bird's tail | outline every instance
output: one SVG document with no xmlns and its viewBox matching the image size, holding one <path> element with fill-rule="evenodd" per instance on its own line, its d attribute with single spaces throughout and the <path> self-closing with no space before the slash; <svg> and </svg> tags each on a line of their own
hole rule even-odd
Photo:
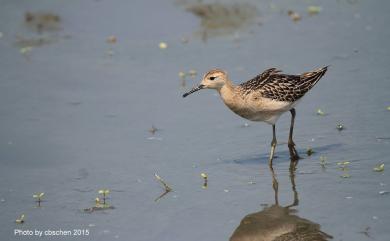
<svg viewBox="0 0 390 241">
<path fill-rule="evenodd" d="M 303 73 L 300 75 L 301 79 L 301 83 L 300 86 L 306 88 L 310 89 L 311 88 L 323 77 L 327 70 L 329 66 L 325 66 L 325 67 L 317 69 L 313 71 Z"/>
</svg>

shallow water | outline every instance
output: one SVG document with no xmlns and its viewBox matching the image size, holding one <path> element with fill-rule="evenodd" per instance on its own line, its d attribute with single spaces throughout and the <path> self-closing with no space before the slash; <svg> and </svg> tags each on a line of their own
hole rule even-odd
<svg viewBox="0 0 390 241">
<path fill-rule="evenodd" d="M 0 11 L 0 103 L 0 232 L 2 240 L 28 239 L 14 236 L 14 229 L 64 230 L 89 229 L 89 237 L 72 237 L 67 239 L 116 240 L 228 240 L 244 217 L 274 204 L 272 177 L 267 161 L 272 132 L 268 124 L 248 122 L 232 114 L 212 91 L 202 91 L 185 99 L 180 95 L 198 82 L 204 72 L 213 67 L 225 68 L 236 83 L 249 79 L 269 67 L 278 67 L 289 73 L 298 73 L 331 64 L 327 74 L 298 106 L 295 130 L 295 142 L 301 157 L 295 179 L 299 202 L 294 215 L 320 225 L 321 230 L 339 240 L 389 240 L 389 194 L 380 195 L 379 191 L 390 191 L 388 171 L 390 150 L 390 118 L 388 94 L 390 86 L 388 12 L 390 5 L 386 0 L 374 3 L 362 1 L 271 1 L 246 1 L 257 6 L 261 23 L 243 27 L 233 33 L 211 36 L 206 43 L 197 35 L 202 26 L 201 20 L 186 10 L 184 5 L 173 0 L 157 1 L 19 1 L 2 0 Z M 278 145 L 274 167 L 279 185 L 279 205 L 284 206 L 291 204 L 293 197 L 289 175 L 289 158 L 286 144 L 290 117 L 286 113 L 277 124 Z M 61 18 L 60 31 L 36 33 L 23 23 L 26 11 L 43 11 L 58 14 Z M 111 189 L 108 201 L 115 209 L 85 213 L 83 209 L 93 206 L 98 190 L 103 188 Z M 36 46 L 22 55 L 17 36 L 27 39 L 44 37 L 55 41 Z M 156 172 L 174 189 L 158 201 L 153 201 L 165 190 L 153 176 Z M 195 78 L 187 77 L 185 88 L 178 76 L 179 71 L 189 72 L 192 68 L 199 73 Z M 342 178 L 337 162 L 348 161 L 350 178 Z M 45 191 L 43 206 L 36 209 L 32 194 Z M 322 10 L 317 16 L 307 16 L 306 7 L 321 4 Z M 302 20 L 293 23 L 287 13 L 290 9 L 300 13 Z M 203 190 L 201 172 L 208 173 L 208 188 Z M 374 172 L 373 167 L 385 162 L 385 172 Z M 105 41 L 111 35 L 117 36 L 118 42 L 111 45 Z M 24 212 L 25 224 L 16 224 L 15 219 Z M 326 169 L 320 166 L 320 156 L 326 156 Z M 315 152 L 310 158 L 304 153 L 311 146 Z M 168 43 L 167 49 L 158 49 L 161 41 Z M 346 127 L 340 133 L 336 128 L 340 122 Z M 153 135 L 148 131 L 153 125 L 158 129 Z M 328 115 L 315 115 L 318 108 Z M 28 240 L 42 240 L 38 236 Z"/>
</svg>

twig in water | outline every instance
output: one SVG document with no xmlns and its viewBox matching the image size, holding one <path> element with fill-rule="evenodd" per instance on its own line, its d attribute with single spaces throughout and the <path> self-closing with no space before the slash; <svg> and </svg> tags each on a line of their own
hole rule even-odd
<svg viewBox="0 0 390 241">
<path fill-rule="evenodd" d="M 172 191 L 172 189 L 159 175 L 155 173 L 155 178 L 164 186 L 165 190 L 165 192 L 160 195 L 160 196 L 155 199 L 156 202 L 161 199 L 161 198 L 167 194 Z"/>
</svg>

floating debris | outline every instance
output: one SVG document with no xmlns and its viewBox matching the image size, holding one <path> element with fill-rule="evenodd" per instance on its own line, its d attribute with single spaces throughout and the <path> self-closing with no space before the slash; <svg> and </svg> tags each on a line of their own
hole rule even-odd
<svg viewBox="0 0 390 241">
<path fill-rule="evenodd" d="M 202 188 L 205 189 L 208 187 L 208 177 L 206 173 L 201 173 L 201 177 L 205 180 L 204 181 Z"/>
<path fill-rule="evenodd" d="M 321 7 L 317 6 L 308 6 L 307 11 L 309 14 L 309 15 L 313 16 L 311 15 L 315 15 L 321 12 L 322 8 L 321 10 Z"/>
<path fill-rule="evenodd" d="M 326 115 L 325 112 L 324 113 L 321 109 L 317 109 L 317 113 L 316 111 L 317 115 L 324 116 Z"/>
<path fill-rule="evenodd" d="M 383 172 L 384 170 L 384 163 L 383 163 L 381 164 L 380 164 L 374 167 L 373 170 L 373 171 L 378 172 Z"/>
<path fill-rule="evenodd" d="M 45 193 L 41 192 L 43 193 L 37 193 L 33 195 L 33 198 L 35 198 L 37 203 L 38 203 L 39 208 L 40 207 L 42 200 L 43 197 Z"/>
<path fill-rule="evenodd" d="M 159 48 L 162 49 L 166 49 L 168 47 L 167 43 L 163 42 L 160 42 L 159 44 Z"/>
<path fill-rule="evenodd" d="M 94 206 L 90 208 L 85 208 L 84 211 L 90 213 L 94 212 L 95 211 L 102 211 L 106 210 L 115 209 L 115 207 L 113 206 L 111 206 L 107 204 L 103 205 L 105 204 L 100 204 L 100 206 Z"/>
<path fill-rule="evenodd" d="M 314 153 L 315 153 L 313 149 L 310 147 L 309 147 L 306 152 L 308 156 L 310 156 Z"/>
<path fill-rule="evenodd" d="M 96 197 L 94 201 L 95 201 L 95 205 L 93 207 L 89 208 L 85 208 L 84 211 L 90 213 L 94 212 L 95 211 L 100 211 L 112 209 L 115 209 L 115 207 L 110 205 L 106 202 L 106 196 L 111 192 L 107 189 L 102 189 L 97 192 L 102 195 L 103 195 L 103 203 L 102 203 L 100 198 L 98 197 Z"/>
<path fill-rule="evenodd" d="M 389 105 L 386 109 L 389 111 L 390 111 L 390 107 Z"/>
<path fill-rule="evenodd" d="M 228 189 L 224 189 L 224 192 L 227 193 L 230 191 Z"/>
<path fill-rule="evenodd" d="M 106 41 L 106 42 L 110 44 L 114 44 L 117 43 L 117 40 L 116 36 L 109 36 Z"/>
<path fill-rule="evenodd" d="M 301 20 L 301 18 L 300 14 L 292 10 L 288 10 L 288 12 L 287 12 L 289 17 L 290 17 L 292 21 L 297 22 Z"/>
<path fill-rule="evenodd" d="M 27 26 L 37 31 L 40 33 L 44 31 L 55 31 L 60 29 L 60 24 L 61 20 L 59 16 L 59 15 L 51 13 L 45 12 L 26 12 L 24 18 L 24 20 Z"/>
<path fill-rule="evenodd" d="M 14 221 L 18 224 L 21 224 L 25 222 L 24 217 L 25 219 L 25 215 L 23 213 L 19 218 Z"/>
<path fill-rule="evenodd" d="M 378 192 L 380 193 L 378 194 L 382 195 L 386 195 L 390 193 L 389 191 L 383 190 Z"/>
<path fill-rule="evenodd" d="M 336 129 L 339 131 L 341 131 L 345 129 L 344 125 L 340 123 L 336 125 Z"/>
<path fill-rule="evenodd" d="M 156 128 L 153 124 L 152 127 L 148 130 L 153 136 L 155 133 L 156 132 L 160 129 Z"/>
</svg>

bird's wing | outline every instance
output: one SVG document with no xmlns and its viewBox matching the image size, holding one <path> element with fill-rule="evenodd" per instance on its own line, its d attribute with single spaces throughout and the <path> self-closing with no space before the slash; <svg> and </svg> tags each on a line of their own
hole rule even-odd
<svg viewBox="0 0 390 241">
<path fill-rule="evenodd" d="M 281 72 L 282 71 L 275 69 L 277 68 L 271 68 L 264 71 L 264 72 L 245 82 L 239 85 L 242 90 L 244 95 L 248 94 L 253 91 L 255 91 L 259 89 L 271 80 L 271 76 L 277 73 Z"/>
<path fill-rule="evenodd" d="M 244 94 L 247 94 L 253 91 L 257 91 L 261 93 L 262 97 L 268 98 L 279 101 L 284 101 L 293 102 L 299 99 L 318 82 L 321 77 L 326 73 L 327 67 L 323 67 L 325 68 L 318 69 L 311 72 L 307 72 L 300 75 L 290 75 L 279 73 L 282 72 L 273 68 L 265 71 L 261 74 L 250 80 L 240 85 L 244 90 Z"/>
</svg>

